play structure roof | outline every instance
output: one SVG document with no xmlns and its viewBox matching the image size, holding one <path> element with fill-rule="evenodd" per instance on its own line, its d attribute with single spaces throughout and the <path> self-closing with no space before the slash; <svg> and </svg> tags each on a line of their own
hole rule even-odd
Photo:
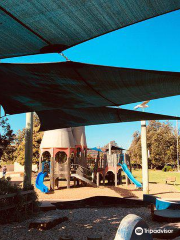
<svg viewBox="0 0 180 240">
<path fill-rule="evenodd" d="M 75 0 L 55 0 L 51 1 L 47 0 L 33 0 L 29 1 L 25 0 L 17 1 L 19 0 L 9 0 L 0 2 L 0 19 L 1 33 L 0 58 L 18 56 L 32 54 L 52 52 L 60 52 L 73 46 L 88 40 L 135 23 L 166 13 L 180 9 L 180 0 L 160 0 L 156 1 L 142 0 L 125 0 L 121 1 L 113 0 L 89 0 L 85 1 Z"/>
<path fill-rule="evenodd" d="M 111 150 L 126 150 L 122 148 L 117 146 L 111 146 Z M 106 152 L 109 151 L 109 148 L 106 148 L 105 152 L 106 150 Z"/>
<path fill-rule="evenodd" d="M 74 62 L 62 62 L 60 63 L 36 64 L 7 64 L 9 63 L 0 64 L 0 103 L 4 108 L 6 113 L 11 114 L 26 112 L 40 111 L 58 109 L 64 109 L 102 107 L 111 105 L 114 106 L 137 102 L 176 95 L 180 94 L 180 72 L 175 72 L 155 71 L 125 68 L 94 65 Z"/>
<path fill-rule="evenodd" d="M 72 130 L 73 136 L 75 140 L 76 144 L 77 145 L 82 146 L 86 147 L 84 146 L 87 146 L 85 131 L 85 127 L 84 126 L 81 126 L 77 127 L 73 127 Z"/>
<path fill-rule="evenodd" d="M 143 112 L 128 110 L 116 108 L 102 107 L 92 108 L 70 109 L 59 109 L 47 111 L 42 111 L 38 113 L 41 123 L 41 130 L 47 130 L 61 128 L 82 126 L 93 125 L 111 123 L 128 122 L 144 120 L 171 120 L 180 119 L 179 117 L 174 117 L 165 115 L 155 114 Z"/>
<path fill-rule="evenodd" d="M 91 150 L 99 152 L 104 152 L 99 148 L 95 147 L 93 148 L 88 148 L 88 150 Z"/>
<path fill-rule="evenodd" d="M 48 148 L 75 148 L 75 144 L 76 144 L 73 136 L 71 128 L 66 128 L 62 129 L 58 129 L 44 132 L 44 134 L 40 147 L 41 149 Z"/>
</svg>

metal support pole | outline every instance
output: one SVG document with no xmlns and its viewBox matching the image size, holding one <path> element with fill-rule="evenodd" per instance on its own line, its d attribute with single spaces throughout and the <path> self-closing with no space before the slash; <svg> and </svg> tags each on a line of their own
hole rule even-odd
<svg viewBox="0 0 180 240">
<path fill-rule="evenodd" d="M 24 175 L 24 181 L 23 185 L 25 189 L 26 188 L 30 185 L 31 185 L 31 181 L 32 167 L 32 148 L 33 142 L 32 144 L 33 136 L 33 113 L 26 113 L 26 121 L 25 138 L 25 158 Z"/>
<path fill-rule="evenodd" d="M 145 194 L 149 194 L 149 180 L 148 163 L 148 159 L 147 144 L 147 140 L 146 125 L 146 121 L 141 121 L 141 140 L 142 156 L 142 170 L 143 186 L 143 193 Z"/>
<path fill-rule="evenodd" d="M 179 172 L 180 171 L 179 162 L 179 138 L 178 140 L 179 135 L 178 124 L 178 120 L 176 121 L 176 125 L 177 139 L 177 171 Z"/>
</svg>

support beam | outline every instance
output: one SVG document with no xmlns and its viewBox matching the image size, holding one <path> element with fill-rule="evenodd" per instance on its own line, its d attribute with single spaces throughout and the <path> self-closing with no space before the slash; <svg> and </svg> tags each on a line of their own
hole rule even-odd
<svg viewBox="0 0 180 240">
<path fill-rule="evenodd" d="M 142 156 L 142 171 L 143 187 L 143 194 L 149 194 L 149 180 L 148 163 L 148 157 L 147 144 L 147 140 L 146 125 L 146 121 L 141 121 L 141 140 Z"/>
<path fill-rule="evenodd" d="M 127 160 L 127 156 L 125 152 L 124 157 L 124 162 L 128 167 L 129 164 Z M 131 185 L 131 183 L 127 175 L 125 175 L 126 179 L 126 185 L 127 187 L 130 183 Z"/>
<path fill-rule="evenodd" d="M 51 157 L 50 166 L 50 190 L 54 191 L 55 187 L 54 171 L 54 157 Z"/>
<path fill-rule="evenodd" d="M 96 175 L 97 179 L 97 184 L 96 182 L 98 188 L 100 184 L 100 175 L 98 171 L 97 173 L 97 177 Z"/>
<path fill-rule="evenodd" d="M 39 173 L 42 172 L 42 154 L 40 154 L 39 161 Z"/>
<path fill-rule="evenodd" d="M 70 148 L 68 148 L 68 155 L 67 166 L 68 164 L 67 169 L 67 188 L 70 188 Z"/>
<path fill-rule="evenodd" d="M 117 161 L 118 163 L 117 155 L 114 155 L 115 159 L 115 187 L 117 187 Z"/>
<path fill-rule="evenodd" d="M 24 185 L 23 183 L 24 188 L 27 188 L 30 184 L 31 186 L 31 182 L 32 166 L 32 153 L 33 153 L 32 149 L 33 143 L 32 144 L 33 138 L 33 113 L 26 113 L 26 121 L 25 138 L 25 158 L 24 175 Z"/>
<path fill-rule="evenodd" d="M 179 157 L 179 133 L 178 124 L 178 120 L 176 120 L 176 126 L 177 140 L 177 169 L 178 173 L 180 170 Z"/>
</svg>

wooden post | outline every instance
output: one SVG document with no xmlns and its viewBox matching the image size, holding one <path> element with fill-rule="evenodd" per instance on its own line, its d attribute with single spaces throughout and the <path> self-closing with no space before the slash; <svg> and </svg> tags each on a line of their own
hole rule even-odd
<svg viewBox="0 0 180 240">
<path fill-rule="evenodd" d="M 103 169 L 103 184 L 105 187 L 105 169 Z"/>
<path fill-rule="evenodd" d="M 105 153 L 103 156 L 103 185 L 105 185 L 105 178 L 106 172 L 107 160 L 107 156 Z"/>
<path fill-rule="evenodd" d="M 99 177 L 99 172 L 97 172 L 97 187 L 99 187 L 99 182 L 100 178 L 99 180 L 100 175 Z"/>
<path fill-rule="evenodd" d="M 70 188 L 70 148 L 68 148 L 68 153 L 67 166 L 67 188 Z"/>
<path fill-rule="evenodd" d="M 50 168 L 50 189 L 54 191 L 55 187 L 54 172 L 54 157 L 51 157 Z"/>
<path fill-rule="evenodd" d="M 119 170 L 119 184 L 122 184 L 122 170 Z"/>
<path fill-rule="evenodd" d="M 30 113 L 26 113 L 26 121 L 25 138 L 25 158 L 24 175 L 24 180 L 23 184 L 24 188 L 29 187 L 27 186 L 31 185 L 32 166 L 32 150 L 33 132 L 33 114 L 31 111 Z"/>
<path fill-rule="evenodd" d="M 127 187 L 130 183 L 130 181 L 127 175 L 125 175 L 126 179 L 126 185 Z M 127 163 L 126 154 L 124 154 L 124 161 L 126 165 Z"/>
<path fill-rule="evenodd" d="M 148 164 L 148 160 L 147 143 L 146 126 L 146 121 L 141 121 L 141 140 L 142 156 L 142 170 L 143 186 L 143 194 L 149 194 L 149 179 Z"/>
<path fill-rule="evenodd" d="M 117 187 L 117 156 L 118 155 L 114 154 L 115 162 L 115 187 Z"/>
<path fill-rule="evenodd" d="M 40 152 L 39 163 L 39 173 L 42 172 L 42 154 Z"/>
</svg>

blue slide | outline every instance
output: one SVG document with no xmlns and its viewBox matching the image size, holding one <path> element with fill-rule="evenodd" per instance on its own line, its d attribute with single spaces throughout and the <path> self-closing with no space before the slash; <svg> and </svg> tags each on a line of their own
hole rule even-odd
<svg viewBox="0 0 180 240">
<path fill-rule="evenodd" d="M 40 172 L 37 177 L 36 180 L 36 184 L 35 185 L 37 189 L 38 189 L 44 193 L 50 192 L 49 191 L 48 187 L 43 184 L 44 180 L 44 178 L 47 174 L 47 172 Z"/>
<path fill-rule="evenodd" d="M 121 164 L 117 164 L 120 165 L 127 176 L 130 180 L 131 181 L 135 184 L 136 187 L 141 188 L 142 186 L 142 184 L 134 178 L 134 177 L 130 171 L 125 163 Z"/>
</svg>

